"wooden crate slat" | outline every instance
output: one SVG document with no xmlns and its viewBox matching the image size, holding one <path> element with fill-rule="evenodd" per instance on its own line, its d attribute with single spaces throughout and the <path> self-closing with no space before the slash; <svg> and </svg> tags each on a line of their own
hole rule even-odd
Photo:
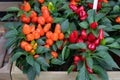
<svg viewBox="0 0 120 80">
<path fill-rule="evenodd" d="M 7 8 L 15 6 L 13 7 L 20 7 L 18 6 L 22 3 L 20 2 L 0 2 L 0 11 L 6 11 L 7 9 Z"/>
</svg>

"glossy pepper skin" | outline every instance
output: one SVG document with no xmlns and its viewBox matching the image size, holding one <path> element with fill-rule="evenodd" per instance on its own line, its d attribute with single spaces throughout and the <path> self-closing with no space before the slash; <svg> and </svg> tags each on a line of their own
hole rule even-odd
<svg viewBox="0 0 120 80">
<path fill-rule="evenodd" d="M 100 41 L 99 37 L 98 39 L 96 39 L 94 43 L 95 43 L 96 46 L 99 46 L 100 42 Z"/>
<path fill-rule="evenodd" d="M 94 22 L 90 24 L 90 28 L 92 29 L 96 29 L 98 25 L 98 23 L 96 22 Z"/>
<path fill-rule="evenodd" d="M 85 58 L 80 55 L 75 55 L 74 58 L 74 65 L 77 65 L 79 61 L 85 61 Z"/>
<path fill-rule="evenodd" d="M 86 29 L 82 29 L 80 35 L 83 40 L 87 39 L 87 36 Z"/>
<path fill-rule="evenodd" d="M 69 4 L 69 8 L 74 12 L 76 12 L 77 8 L 78 9 L 76 5 L 72 4 Z"/>
<path fill-rule="evenodd" d="M 102 28 L 100 28 L 98 37 L 100 40 L 104 39 L 104 32 Z"/>
<path fill-rule="evenodd" d="M 78 31 L 75 30 L 70 34 L 69 39 L 70 44 L 71 43 L 75 43 L 78 37 Z"/>
<path fill-rule="evenodd" d="M 97 48 L 96 47 L 95 43 L 89 43 L 87 47 L 88 47 L 89 50 L 93 51 Z"/>
<path fill-rule="evenodd" d="M 96 38 L 92 32 L 88 34 L 88 41 L 92 42 L 96 40 Z"/>
</svg>

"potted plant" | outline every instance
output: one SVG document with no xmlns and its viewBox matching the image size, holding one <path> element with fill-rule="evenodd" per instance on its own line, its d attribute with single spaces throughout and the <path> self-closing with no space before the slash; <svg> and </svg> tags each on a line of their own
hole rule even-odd
<svg viewBox="0 0 120 80">
<path fill-rule="evenodd" d="M 120 12 L 120 8 L 119 5 L 115 5 L 113 4 L 117 2 L 120 3 L 120 1 L 115 1 L 99 0 L 96 2 L 97 6 L 95 6 L 95 0 L 69 0 L 71 1 L 65 0 L 32 0 L 26 1 L 24 0 L 23 4 L 19 8 L 15 7 L 12 7 L 8 8 L 8 11 L 14 11 L 17 13 L 15 14 L 8 14 L 1 19 L 4 20 L 12 16 L 16 16 L 18 18 L 17 22 L 10 23 L 6 23 L 5 26 L 8 30 L 8 31 L 5 36 L 8 40 L 6 44 L 7 49 L 8 48 L 12 48 L 12 55 L 13 55 L 11 59 L 12 62 L 16 61 L 16 66 L 20 68 L 23 72 L 24 73 L 26 73 L 29 80 L 34 80 L 37 74 L 38 75 L 39 75 L 41 71 L 63 71 L 67 70 L 68 72 L 69 73 L 73 71 L 79 72 L 76 76 L 76 80 L 93 80 L 96 78 L 94 74 L 100 76 L 101 80 L 108 80 L 108 78 L 106 70 L 113 70 L 113 68 L 118 69 L 119 69 L 119 67 L 114 61 L 110 54 L 114 53 L 120 56 L 119 51 L 120 46 L 119 39 L 118 31 L 120 26 L 120 22 L 118 13 Z M 93 5 L 94 7 L 96 9 L 93 9 Z"/>
</svg>

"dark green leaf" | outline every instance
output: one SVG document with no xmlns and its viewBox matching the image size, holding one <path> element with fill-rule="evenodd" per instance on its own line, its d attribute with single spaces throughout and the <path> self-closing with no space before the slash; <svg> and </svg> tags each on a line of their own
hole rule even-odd
<svg viewBox="0 0 120 80">
<path fill-rule="evenodd" d="M 18 17 L 24 13 L 24 12 L 25 11 L 21 10 L 17 13 L 17 17 Z"/>
<path fill-rule="evenodd" d="M 98 29 L 102 28 L 106 28 L 108 26 L 103 25 L 100 25 L 99 24 Z"/>
<path fill-rule="evenodd" d="M 98 74 L 99 77 L 100 75 L 101 80 L 109 80 L 107 73 L 105 70 L 98 66 L 94 66 L 93 69 L 96 74 Z"/>
<path fill-rule="evenodd" d="M 87 19 L 89 23 L 90 23 L 94 22 L 95 10 L 91 10 L 93 9 L 89 10 L 88 10 L 87 14 L 88 12 L 88 18 Z"/>
<path fill-rule="evenodd" d="M 49 65 L 45 60 L 43 57 L 40 57 L 35 60 L 39 63 L 39 64 L 44 66 L 49 67 Z"/>
<path fill-rule="evenodd" d="M 6 9 L 8 10 L 6 11 L 17 11 L 21 10 L 17 7 L 10 7 Z"/>
<path fill-rule="evenodd" d="M 91 74 L 89 74 L 90 80 L 96 80 L 96 79 L 95 75 Z"/>
<path fill-rule="evenodd" d="M 68 46 L 65 46 L 62 51 L 62 60 L 64 60 L 65 59 L 65 55 L 67 47 Z"/>
<path fill-rule="evenodd" d="M 62 21 L 61 28 L 62 32 L 65 32 L 63 33 L 67 32 L 69 25 L 68 19 L 66 20 L 63 22 Z"/>
<path fill-rule="evenodd" d="M 82 28 L 83 28 L 87 29 L 89 26 L 88 22 L 84 21 L 80 23 L 79 22 L 79 26 Z"/>
<path fill-rule="evenodd" d="M 7 41 L 5 45 L 5 49 L 6 47 L 7 49 L 13 45 L 14 45 L 17 40 L 17 39 L 18 38 L 15 37 L 7 39 Z"/>
<path fill-rule="evenodd" d="M 74 44 L 70 44 L 68 47 L 68 48 L 73 49 L 81 49 L 79 48 L 84 49 L 86 48 L 86 44 L 82 43 L 78 43 Z"/>
<path fill-rule="evenodd" d="M 105 16 L 107 14 L 100 13 L 96 15 L 95 16 L 95 21 L 97 22 Z"/>
<path fill-rule="evenodd" d="M 16 37 L 18 35 L 18 31 L 14 29 L 15 30 L 11 30 L 7 32 L 4 36 L 5 38 L 9 38 Z"/>
<path fill-rule="evenodd" d="M 120 9 L 119 5 L 115 5 L 113 8 L 114 13 L 115 12 L 119 12 L 120 10 Z"/>
<path fill-rule="evenodd" d="M 31 15 L 31 12 L 26 12 L 25 14 L 27 18 Z"/>
<path fill-rule="evenodd" d="M 55 51 L 57 51 L 58 48 L 57 47 L 54 43 L 52 46 L 52 49 Z"/>
<path fill-rule="evenodd" d="M 118 42 L 115 42 L 109 45 L 107 45 L 108 47 L 113 48 L 118 48 L 119 50 L 120 46 Z"/>
<path fill-rule="evenodd" d="M 73 71 L 73 70 L 75 67 L 75 65 L 71 65 L 68 69 L 67 72 L 68 74 Z"/>
<path fill-rule="evenodd" d="M 63 42 L 62 40 L 60 41 L 56 41 L 57 48 L 60 48 L 62 46 Z"/>
<path fill-rule="evenodd" d="M 8 14 L 4 16 L 1 20 L 2 21 L 6 20 L 11 17 L 15 15 L 12 14 Z"/>
<path fill-rule="evenodd" d="M 115 29 L 120 30 L 120 25 L 115 25 L 111 28 Z"/>
<path fill-rule="evenodd" d="M 57 59 L 53 58 L 51 61 L 51 63 L 57 65 L 61 65 L 65 63 L 65 62 L 59 59 Z"/>
<path fill-rule="evenodd" d="M 41 65 L 42 70 L 47 71 L 48 67 L 47 66 Z"/>
<path fill-rule="evenodd" d="M 54 19 L 54 23 L 59 23 L 65 20 L 65 18 L 61 18 L 57 17 L 55 18 Z"/>
<path fill-rule="evenodd" d="M 4 26 L 5 28 L 10 30 L 11 29 L 15 29 L 14 24 L 13 22 L 8 22 L 4 24 Z"/>
<path fill-rule="evenodd" d="M 21 55 L 24 55 L 24 52 L 16 52 L 12 57 L 11 61 L 12 63 L 18 59 Z"/>
<path fill-rule="evenodd" d="M 93 66 L 93 58 L 92 60 L 91 56 L 88 56 L 86 59 L 88 65 L 92 70 Z"/>
<path fill-rule="evenodd" d="M 34 60 L 32 55 L 30 55 L 26 57 L 26 59 L 27 63 L 31 65 L 31 66 L 35 66 L 32 64 L 34 64 Z"/>
<path fill-rule="evenodd" d="M 33 66 L 35 70 L 37 75 L 39 75 L 41 70 L 40 71 L 40 66 L 35 60 L 34 62 L 34 66 Z"/>
<path fill-rule="evenodd" d="M 110 37 L 106 38 L 105 39 L 106 43 L 109 44 L 114 42 L 116 40 L 114 38 Z"/>
<path fill-rule="evenodd" d="M 99 46 L 95 49 L 98 51 L 107 51 L 108 49 L 108 47 L 104 46 Z"/>
<path fill-rule="evenodd" d="M 119 56 L 120 56 L 120 50 L 116 49 L 109 49 L 110 51 Z"/>
<path fill-rule="evenodd" d="M 39 46 L 38 48 L 37 46 L 36 53 L 42 54 L 40 53 L 45 53 L 49 51 L 49 49 L 44 47 L 45 46 Z"/>
<path fill-rule="evenodd" d="M 107 51 L 100 51 L 97 53 L 95 54 L 103 58 L 106 63 L 112 67 L 116 68 L 120 68 L 118 66 L 113 59 L 109 54 Z"/>
<path fill-rule="evenodd" d="M 36 74 L 36 72 L 33 67 L 30 67 L 28 70 L 27 74 L 28 80 L 35 80 Z"/>
<path fill-rule="evenodd" d="M 84 64 L 78 73 L 77 78 L 76 76 L 76 80 L 86 80 L 86 75 L 85 70 L 85 66 Z"/>
<path fill-rule="evenodd" d="M 44 45 L 45 43 L 42 39 L 38 39 L 37 42 L 39 45 Z"/>
</svg>

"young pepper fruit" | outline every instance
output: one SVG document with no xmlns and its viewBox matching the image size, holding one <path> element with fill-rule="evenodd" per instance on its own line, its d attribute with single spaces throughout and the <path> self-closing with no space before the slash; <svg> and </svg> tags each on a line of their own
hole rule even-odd
<svg viewBox="0 0 120 80">
<path fill-rule="evenodd" d="M 102 28 L 100 28 L 98 37 L 100 40 L 104 39 L 104 32 Z"/>
</svg>

